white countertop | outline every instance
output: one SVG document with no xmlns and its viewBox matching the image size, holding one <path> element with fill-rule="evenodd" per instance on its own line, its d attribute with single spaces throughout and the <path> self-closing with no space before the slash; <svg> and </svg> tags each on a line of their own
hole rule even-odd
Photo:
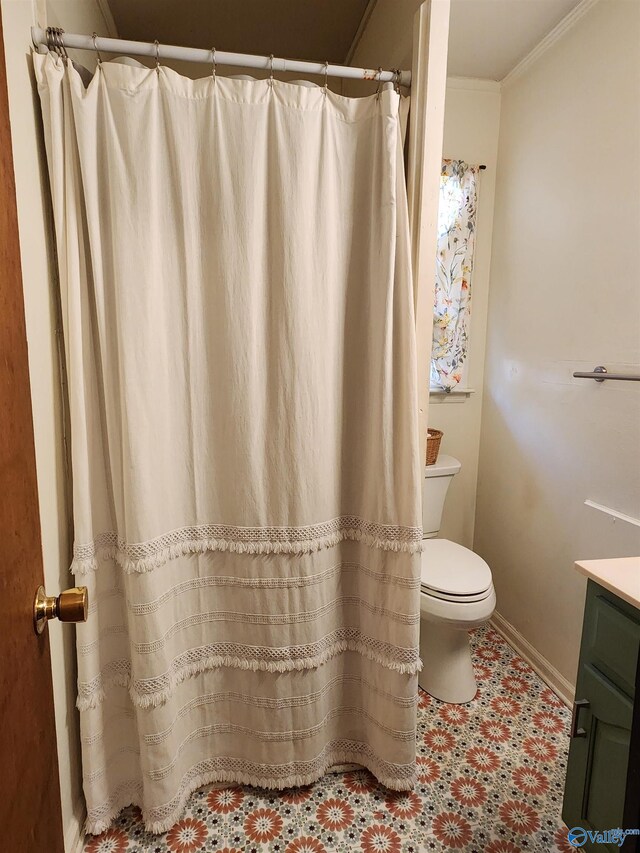
<svg viewBox="0 0 640 853">
<path fill-rule="evenodd" d="M 635 607 L 640 609 L 640 557 L 635 557 L 579 561 L 575 563 L 576 569 L 582 574 L 599 584 Z"/>
</svg>

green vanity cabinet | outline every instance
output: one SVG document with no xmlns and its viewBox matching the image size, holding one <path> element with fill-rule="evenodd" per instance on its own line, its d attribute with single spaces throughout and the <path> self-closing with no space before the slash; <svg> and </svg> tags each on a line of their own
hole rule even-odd
<svg viewBox="0 0 640 853">
<path fill-rule="evenodd" d="M 640 611 L 590 579 L 588 583 L 567 772 L 562 817 L 569 828 L 580 827 L 587 830 L 602 831 L 614 828 L 640 828 Z M 591 843 L 588 839 L 582 849 L 591 851 L 620 850 L 617 844 Z M 622 849 L 626 851 L 640 851 L 640 838 L 629 835 Z"/>
</svg>

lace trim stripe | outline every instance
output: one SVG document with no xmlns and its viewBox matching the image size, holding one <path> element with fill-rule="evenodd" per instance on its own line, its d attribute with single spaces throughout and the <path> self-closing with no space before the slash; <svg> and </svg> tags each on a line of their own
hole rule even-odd
<svg viewBox="0 0 640 853">
<path fill-rule="evenodd" d="M 417 704 L 418 695 L 404 697 L 395 695 L 381 689 L 366 679 L 359 676 L 342 674 L 335 677 L 329 681 L 319 690 L 307 694 L 288 697 L 268 697 L 229 691 L 213 693 L 198 696 L 186 703 L 180 708 L 167 728 L 159 732 L 142 736 L 144 741 L 149 746 L 158 745 L 168 738 L 178 722 L 194 710 L 220 702 L 235 702 L 265 709 L 276 710 L 298 708 L 316 704 L 336 687 L 349 684 L 369 690 L 384 698 L 398 707 L 411 708 Z M 82 743 L 87 746 L 92 746 L 104 740 L 104 732 L 120 717 L 134 718 L 134 709 L 122 709 L 110 717 L 99 731 L 81 738 Z"/>
<path fill-rule="evenodd" d="M 377 571 L 359 563 L 342 561 L 321 572 L 306 576 L 276 577 L 239 577 L 218 575 L 198 577 L 178 583 L 168 589 L 158 598 L 139 604 L 127 603 L 129 611 L 137 615 L 147 615 L 156 611 L 168 601 L 185 593 L 213 587 L 231 586 L 252 589 L 295 589 L 320 584 L 334 577 L 350 571 L 357 571 L 378 582 L 412 590 L 420 589 L 421 578 L 402 577 L 389 572 L 385 573 Z M 124 589 L 117 587 L 102 592 L 92 598 L 89 607 L 89 614 L 96 612 L 101 604 L 113 597 L 124 597 Z"/>
<path fill-rule="evenodd" d="M 233 724 L 214 724 L 193 730 L 180 744 L 172 761 L 163 767 L 148 773 L 149 778 L 154 781 L 161 781 L 171 774 L 184 750 L 191 741 L 201 738 L 206 738 L 213 735 L 238 733 L 248 738 L 259 740 L 264 742 L 287 743 L 311 739 L 323 730 L 328 723 L 344 714 L 356 714 L 367 719 L 371 723 L 394 739 L 405 742 L 412 742 L 415 738 L 415 730 L 403 731 L 394 730 L 384 725 L 373 716 L 360 707 L 338 707 L 327 713 L 323 719 L 317 724 L 302 730 L 292 730 L 283 732 L 267 731 L 258 731 L 251 728 Z"/>
<path fill-rule="evenodd" d="M 381 616 L 404 625 L 417 625 L 420 620 L 420 614 L 402 614 L 367 602 L 356 596 L 345 596 L 333 600 L 315 610 L 286 614 L 265 614 L 230 611 L 213 611 L 196 614 L 174 623 L 160 639 L 143 643 L 133 643 L 132 648 L 139 654 L 143 655 L 156 653 L 175 635 L 191 627 L 220 622 L 231 622 L 235 624 L 274 625 L 293 625 L 310 623 L 327 616 L 342 607 L 350 606 L 364 609 L 375 615 Z"/>
<path fill-rule="evenodd" d="M 132 648 L 139 654 L 143 655 L 155 653 L 164 647 L 165 643 L 177 634 L 192 627 L 221 622 L 262 625 L 290 625 L 310 623 L 324 617 L 342 607 L 350 606 L 364 609 L 377 616 L 382 616 L 398 623 L 410 626 L 419 624 L 420 614 L 404 614 L 368 602 L 357 596 L 344 596 L 331 601 L 316 610 L 306 610 L 300 613 L 270 614 L 251 613 L 232 611 L 209 611 L 193 615 L 173 623 L 161 638 L 143 643 L 132 643 Z M 88 643 L 77 645 L 77 653 L 83 657 L 95 652 L 104 636 L 119 634 L 128 635 L 128 628 L 123 625 L 111 625 L 100 631 L 98 638 Z"/>
<path fill-rule="evenodd" d="M 416 779 L 416 764 L 393 764 L 379 759 L 368 745 L 360 742 L 344 739 L 330 742 L 319 755 L 309 761 L 284 764 L 258 764 L 228 757 L 220 757 L 203 761 L 193 766 L 183 777 L 178 794 L 169 802 L 159 807 L 142 811 L 146 830 L 157 834 L 166 832 L 177 822 L 192 792 L 204 785 L 219 783 L 249 785 L 276 790 L 313 784 L 335 765 L 354 764 L 366 767 L 384 786 L 392 790 L 409 790 L 414 787 Z M 143 806 L 142 797 L 143 787 L 140 782 L 132 780 L 123 784 L 106 803 L 89 809 L 85 827 L 87 833 L 96 835 L 104 832 L 122 809 L 129 805 Z"/>
<path fill-rule="evenodd" d="M 297 708 L 315 704 L 320 701 L 337 686 L 345 685 L 350 683 L 370 690 L 398 706 L 408 708 L 415 707 L 418 698 L 417 694 L 410 697 L 400 697 L 382 690 L 367 680 L 358 676 L 338 675 L 325 684 L 320 690 L 304 695 L 289 697 L 277 698 L 265 697 L 227 691 L 199 696 L 182 706 L 168 727 L 162 731 L 142 737 L 147 745 L 157 745 L 169 737 L 177 722 L 197 708 L 220 702 L 235 702 L 273 710 Z"/>
<path fill-rule="evenodd" d="M 135 718 L 135 710 L 131 708 L 123 708 L 119 709 L 105 719 L 100 719 L 100 728 L 91 734 L 81 735 L 81 742 L 83 746 L 90 747 L 104 743 L 105 734 L 109 734 L 113 729 L 113 725 L 117 726 L 124 717 L 128 723 Z"/>
<path fill-rule="evenodd" d="M 250 671 L 286 672 L 316 668 L 339 654 L 348 651 L 355 652 L 384 667 L 405 674 L 416 674 L 421 668 L 418 649 L 394 646 L 364 635 L 356 628 L 340 628 L 315 642 L 300 646 L 284 647 L 262 647 L 231 643 L 219 643 L 190 649 L 172 660 L 170 670 L 156 677 L 132 681 L 130 662 L 124 660 L 111 662 L 90 682 L 79 682 L 77 707 L 81 710 L 97 707 L 104 699 L 106 689 L 115 685 L 128 687 L 133 704 L 142 708 L 154 707 L 164 704 L 178 685 L 188 678 L 219 667 L 232 667 Z"/>
<path fill-rule="evenodd" d="M 140 604 L 129 604 L 129 610 L 137 615 L 146 615 L 156 611 L 168 601 L 184 593 L 207 588 L 223 586 L 244 587 L 252 589 L 291 589 L 317 585 L 347 571 L 357 571 L 381 583 L 390 584 L 409 589 L 420 589 L 420 578 L 399 577 L 391 573 L 378 572 L 357 562 L 339 562 L 321 572 L 306 576 L 280 577 L 254 577 L 248 578 L 216 575 L 196 578 L 176 584 L 154 600 Z M 97 601 L 93 606 L 97 609 Z"/>
<path fill-rule="evenodd" d="M 83 773 L 83 782 L 86 784 L 94 784 L 99 779 L 103 777 L 117 760 L 123 757 L 129 758 L 134 757 L 137 759 L 137 766 L 139 766 L 140 751 L 139 747 L 126 745 L 119 748 L 109 755 L 104 765 L 91 772 Z"/>
<path fill-rule="evenodd" d="M 82 644 L 78 643 L 76 645 L 77 654 L 81 656 L 86 656 L 97 651 L 102 641 L 107 637 L 122 635 L 128 638 L 128 626 L 119 624 L 105 627 L 99 633 L 97 638 L 91 642 Z"/>
<path fill-rule="evenodd" d="M 395 730 L 385 725 L 361 707 L 350 707 L 340 706 L 329 711 L 320 722 L 305 729 L 284 731 L 261 731 L 253 728 L 230 723 L 222 723 L 199 727 L 190 732 L 178 746 L 172 760 L 163 767 L 146 772 L 145 776 L 152 781 L 161 781 L 170 776 L 188 745 L 195 740 L 202 739 L 217 735 L 239 734 L 245 738 L 257 740 L 267 743 L 290 743 L 311 739 L 323 731 L 327 724 L 337 718 L 348 714 L 366 718 L 369 722 L 395 740 L 410 743 L 415 740 L 415 729 L 407 730 Z M 114 763 L 124 756 L 140 756 L 140 749 L 135 746 L 123 745 L 108 755 L 103 765 L 96 770 L 83 776 L 85 782 L 94 783 L 108 772 Z"/>
<path fill-rule="evenodd" d="M 422 528 L 380 524 L 363 520 L 356 516 L 343 516 L 321 524 L 299 527 L 243 527 L 220 525 L 204 525 L 180 528 L 146 542 L 128 543 L 113 532 L 102 533 L 91 543 L 74 545 L 74 557 L 71 570 L 75 575 L 97 570 L 97 557 L 113 558 L 126 572 L 147 572 L 163 565 L 173 559 L 190 554 L 211 551 L 228 551 L 253 554 L 307 554 L 336 545 L 345 540 L 361 541 L 371 547 L 383 550 L 416 553 L 422 549 Z"/>
<path fill-rule="evenodd" d="M 85 834 L 98 835 L 106 831 L 121 811 L 130 805 L 142 807 L 143 797 L 143 785 L 141 781 L 129 780 L 120 784 L 112 795 L 99 806 L 89 808 L 83 829 Z M 195 789 L 194 787 L 184 801 L 185 806 L 188 798 Z"/>
</svg>

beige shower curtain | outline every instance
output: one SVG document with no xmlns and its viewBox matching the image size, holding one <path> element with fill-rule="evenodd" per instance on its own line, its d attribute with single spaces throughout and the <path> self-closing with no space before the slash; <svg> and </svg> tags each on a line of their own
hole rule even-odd
<svg viewBox="0 0 640 853">
<path fill-rule="evenodd" d="M 231 781 L 276 788 L 310 783 L 336 764 L 352 761 L 367 767 L 388 787 L 405 790 L 413 784 L 419 624 L 420 470 L 417 435 L 415 346 L 407 213 L 396 92 L 354 100 L 315 88 L 267 80 L 187 79 L 171 71 L 104 62 L 91 80 L 50 53 L 34 59 L 41 98 L 56 229 L 71 423 L 75 578 L 89 587 L 90 611 L 77 633 L 78 688 L 88 832 L 101 832 L 124 805 L 138 803 L 150 831 L 164 831 L 176 821 L 191 791 L 206 782 Z"/>
</svg>

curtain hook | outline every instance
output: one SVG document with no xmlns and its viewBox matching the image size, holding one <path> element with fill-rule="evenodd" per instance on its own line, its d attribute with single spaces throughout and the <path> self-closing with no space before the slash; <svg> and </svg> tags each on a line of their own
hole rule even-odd
<svg viewBox="0 0 640 853">
<path fill-rule="evenodd" d="M 97 42 L 97 33 L 93 32 L 92 36 L 93 44 L 97 59 L 98 65 L 101 66 L 102 64 L 102 59 L 98 49 Z"/>
<path fill-rule="evenodd" d="M 156 71 L 159 75 L 160 71 L 159 50 L 159 42 L 156 38 L 154 41 L 155 47 L 155 55 Z"/>
<path fill-rule="evenodd" d="M 326 95 L 328 91 L 328 74 L 329 62 L 325 60 L 324 67 L 324 88 L 323 86 L 324 94 Z"/>
<path fill-rule="evenodd" d="M 274 78 L 273 73 L 273 66 L 274 56 L 272 53 L 270 56 L 270 70 L 269 85 L 273 86 L 273 82 Z"/>
<path fill-rule="evenodd" d="M 401 69 L 394 69 L 394 85 L 396 93 L 400 95 L 401 75 Z"/>
<path fill-rule="evenodd" d="M 212 47 L 211 51 L 212 55 L 212 76 L 214 83 L 216 79 L 216 51 L 215 47 Z"/>
<path fill-rule="evenodd" d="M 379 98 L 381 92 L 381 88 L 382 84 L 381 77 L 383 71 L 382 67 L 379 67 L 377 74 L 378 84 L 376 95 Z"/>
</svg>

